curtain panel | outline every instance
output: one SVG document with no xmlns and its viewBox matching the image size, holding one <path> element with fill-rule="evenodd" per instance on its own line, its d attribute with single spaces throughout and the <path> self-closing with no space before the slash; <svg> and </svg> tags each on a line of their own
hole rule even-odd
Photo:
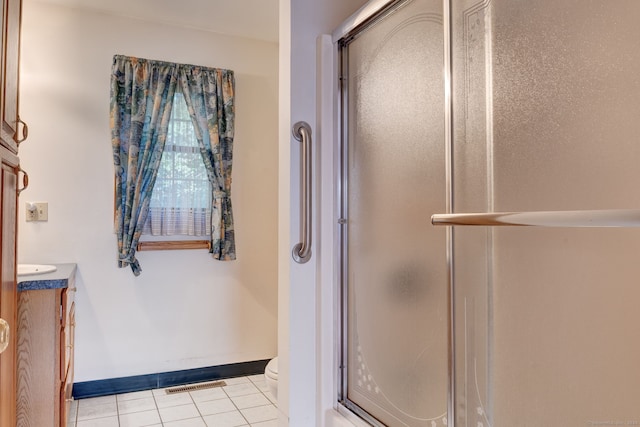
<svg viewBox="0 0 640 427">
<path fill-rule="evenodd" d="M 180 68 L 179 77 L 180 86 L 195 128 L 195 133 L 212 188 L 211 237 L 211 251 L 215 259 L 232 260 L 236 259 L 234 229 L 231 200 L 232 160 L 235 109 L 234 108 L 234 96 L 235 84 L 233 71 L 190 66 Z"/>
<path fill-rule="evenodd" d="M 116 55 L 113 60 L 111 80 L 111 102 L 110 106 L 111 132 L 115 171 L 115 225 L 118 247 L 118 267 L 130 265 L 134 274 L 139 275 L 141 270 L 135 255 L 135 249 L 142 233 L 142 227 L 146 220 L 151 195 L 163 151 L 171 109 L 177 81 L 177 68 L 171 64 L 159 63 L 137 58 L 132 58 Z"/>
<path fill-rule="evenodd" d="M 130 266 L 136 277 L 141 271 L 135 252 L 149 212 L 149 205 L 166 139 L 173 98 L 178 84 L 184 93 L 212 190 L 211 241 L 211 251 L 215 259 L 226 260 L 235 260 L 235 242 L 230 195 L 232 154 L 234 127 L 234 71 L 216 69 L 115 55 L 113 61 L 111 80 L 111 103 L 110 107 L 111 133 L 115 172 L 115 227 L 118 245 L 118 267 Z"/>
</svg>

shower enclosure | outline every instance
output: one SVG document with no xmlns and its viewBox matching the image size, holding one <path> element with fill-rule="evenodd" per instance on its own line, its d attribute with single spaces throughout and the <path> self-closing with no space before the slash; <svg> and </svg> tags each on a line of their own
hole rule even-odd
<svg viewBox="0 0 640 427">
<path fill-rule="evenodd" d="M 340 219 L 343 346 L 341 356 L 341 403 L 373 425 L 405 426 L 544 427 L 640 425 L 640 210 L 640 117 L 640 2 L 633 0 L 448 0 L 403 0 L 383 4 L 364 24 L 340 34 L 342 144 Z M 436 213 L 436 222 L 462 224 L 437 228 L 429 222 Z M 479 213 L 459 219 L 450 213 Z M 496 212 L 520 212 L 516 215 L 483 215 Z M 532 226 L 498 226 L 502 221 Z"/>
</svg>

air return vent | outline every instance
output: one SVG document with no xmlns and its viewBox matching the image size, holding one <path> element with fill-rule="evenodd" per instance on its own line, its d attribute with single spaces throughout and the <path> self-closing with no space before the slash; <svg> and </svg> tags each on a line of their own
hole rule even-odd
<svg viewBox="0 0 640 427">
<path fill-rule="evenodd" d="M 165 389 L 166 394 L 173 394 L 185 392 L 201 390 L 205 389 L 223 387 L 227 385 L 224 381 L 214 381 L 216 382 L 201 383 L 175 387 Z"/>
</svg>

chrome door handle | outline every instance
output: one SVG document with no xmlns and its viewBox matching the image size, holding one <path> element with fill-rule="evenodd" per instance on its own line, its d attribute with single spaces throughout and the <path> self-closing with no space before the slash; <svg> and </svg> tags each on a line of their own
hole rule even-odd
<svg viewBox="0 0 640 427">
<path fill-rule="evenodd" d="M 311 257 L 311 251 L 312 235 L 311 231 L 312 221 L 312 170 L 311 129 L 308 123 L 300 121 L 295 124 L 292 131 L 294 137 L 301 142 L 300 159 L 300 168 L 301 182 L 300 191 L 301 195 L 300 206 L 300 227 L 301 241 L 294 246 L 292 252 L 292 256 L 295 261 L 300 264 L 308 262 Z"/>
<path fill-rule="evenodd" d="M 9 344 L 10 330 L 9 324 L 4 320 L 5 319 L 0 318 L 0 353 L 1 353 L 6 350 Z"/>
</svg>

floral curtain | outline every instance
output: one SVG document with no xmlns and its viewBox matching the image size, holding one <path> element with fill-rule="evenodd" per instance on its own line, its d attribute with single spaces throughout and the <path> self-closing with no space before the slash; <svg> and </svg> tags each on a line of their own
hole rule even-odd
<svg viewBox="0 0 640 427">
<path fill-rule="evenodd" d="M 232 160 L 235 109 L 234 104 L 234 95 L 235 83 L 233 71 L 192 66 L 180 66 L 179 83 L 195 128 L 195 133 L 212 188 L 211 237 L 211 252 L 216 259 L 225 260 L 236 260 L 234 228 L 231 200 Z"/>
<path fill-rule="evenodd" d="M 115 226 L 118 244 L 118 267 L 131 266 L 133 273 L 137 276 L 141 271 L 135 252 L 148 212 L 149 203 L 163 151 L 177 80 L 177 70 L 174 64 L 158 62 L 116 55 L 113 60 L 111 80 L 111 101 L 110 108 L 111 132 L 115 171 Z"/>
<path fill-rule="evenodd" d="M 195 130 L 196 136 L 212 189 L 211 251 L 217 260 L 235 260 L 235 239 L 230 195 L 232 154 L 234 130 L 234 71 L 155 61 L 117 55 L 113 59 L 111 82 L 111 131 L 115 171 L 115 226 L 118 243 L 118 267 L 130 265 L 136 277 L 142 271 L 134 254 L 149 212 L 149 205 L 167 135 L 168 125 L 177 84 L 181 86 Z"/>
</svg>

